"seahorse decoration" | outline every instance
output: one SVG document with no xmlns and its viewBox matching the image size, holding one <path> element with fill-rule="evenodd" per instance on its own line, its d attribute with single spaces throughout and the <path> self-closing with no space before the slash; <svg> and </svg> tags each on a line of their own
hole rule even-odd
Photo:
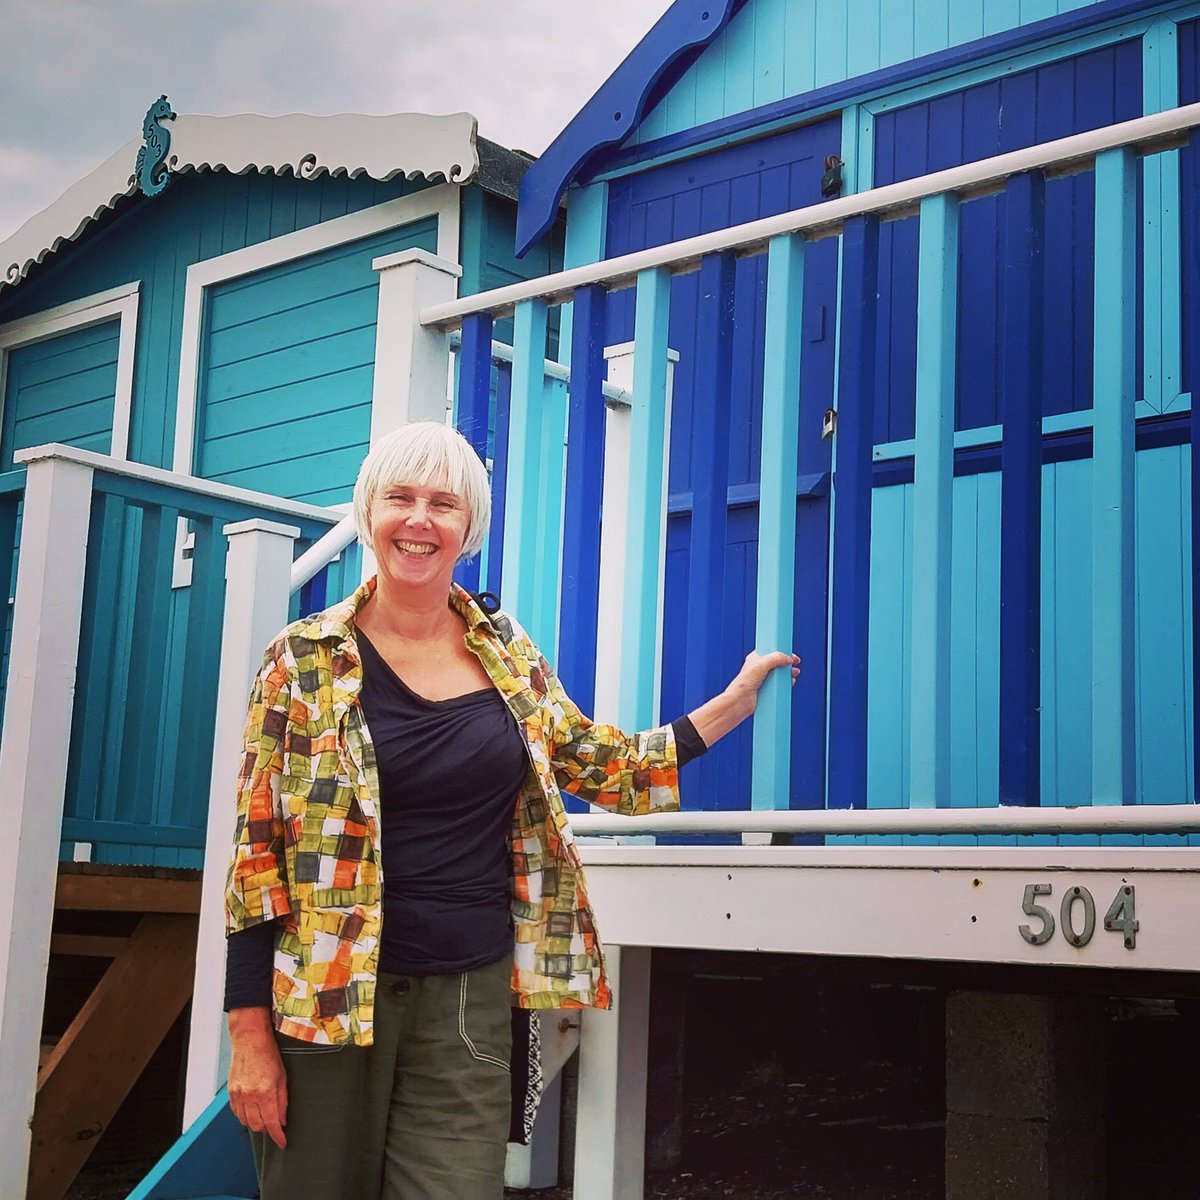
<svg viewBox="0 0 1200 1200">
<path fill-rule="evenodd" d="M 136 162 L 136 176 L 142 191 L 148 197 L 161 193 L 170 183 L 170 173 L 165 164 L 170 145 L 170 133 L 159 121 L 174 120 L 176 116 L 164 94 L 147 111 L 143 124 L 144 146 L 139 149 Z"/>
</svg>

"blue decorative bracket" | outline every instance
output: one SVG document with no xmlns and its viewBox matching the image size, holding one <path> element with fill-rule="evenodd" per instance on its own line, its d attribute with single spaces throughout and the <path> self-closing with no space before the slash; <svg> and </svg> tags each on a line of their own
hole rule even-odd
<svg viewBox="0 0 1200 1200">
<path fill-rule="evenodd" d="M 176 116 L 164 94 L 147 111 L 143 124 L 144 146 L 139 149 L 136 162 L 136 178 L 142 192 L 147 196 L 154 196 L 162 192 L 170 184 L 170 173 L 165 164 L 170 146 L 170 131 L 159 123 L 165 120 L 174 120 Z"/>
</svg>

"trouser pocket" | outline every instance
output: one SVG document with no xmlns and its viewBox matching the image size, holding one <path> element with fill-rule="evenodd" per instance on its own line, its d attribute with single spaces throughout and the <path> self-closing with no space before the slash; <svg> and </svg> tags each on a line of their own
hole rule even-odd
<svg viewBox="0 0 1200 1200">
<path fill-rule="evenodd" d="M 476 1061 L 489 1064 L 506 1071 L 510 1071 L 511 1033 L 510 961 L 506 960 L 461 973 L 458 984 L 458 1034 L 467 1051 Z"/>
</svg>

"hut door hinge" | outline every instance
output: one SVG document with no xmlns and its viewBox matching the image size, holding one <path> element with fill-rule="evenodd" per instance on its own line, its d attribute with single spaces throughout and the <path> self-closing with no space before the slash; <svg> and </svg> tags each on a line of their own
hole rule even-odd
<svg viewBox="0 0 1200 1200">
<path fill-rule="evenodd" d="M 836 410 L 832 408 L 827 408 L 824 412 L 822 424 L 822 439 L 828 439 L 835 433 L 836 429 L 837 417 Z"/>
</svg>

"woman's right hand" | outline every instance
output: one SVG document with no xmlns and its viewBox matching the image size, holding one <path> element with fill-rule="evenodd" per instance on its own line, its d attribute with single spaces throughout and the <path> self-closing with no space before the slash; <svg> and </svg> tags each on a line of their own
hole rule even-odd
<svg viewBox="0 0 1200 1200">
<path fill-rule="evenodd" d="M 231 1107 L 237 1120 L 250 1131 L 267 1134 L 279 1148 L 286 1147 L 287 1082 L 281 1055 L 274 1037 L 269 1008 L 235 1008 L 228 1013 L 231 1050 L 228 1089 Z"/>
</svg>

